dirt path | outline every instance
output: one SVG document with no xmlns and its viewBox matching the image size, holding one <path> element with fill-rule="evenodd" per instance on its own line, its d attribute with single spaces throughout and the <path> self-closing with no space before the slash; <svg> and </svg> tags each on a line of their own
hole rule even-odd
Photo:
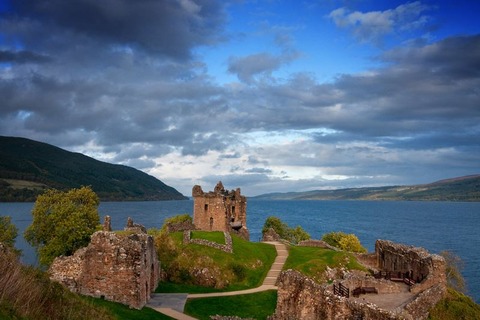
<svg viewBox="0 0 480 320">
<path fill-rule="evenodd" d="M 288 256 L 288 251 L 285 245 L 279 242 L 264 242 L 274 245 L 277 252 L 277 256 L 261 286 L 255 288 L 244 290 L 226 292 L 222 292 L 199 294 L 153 294 L 147 306 L 176 319 L 183 320 L 192 320 L 196 319 L 182 313 L 187 299 L 215 297 L 249 294 L 264 291 L 278 289 L 275 285 L 278 277 Z"/>
</svg>

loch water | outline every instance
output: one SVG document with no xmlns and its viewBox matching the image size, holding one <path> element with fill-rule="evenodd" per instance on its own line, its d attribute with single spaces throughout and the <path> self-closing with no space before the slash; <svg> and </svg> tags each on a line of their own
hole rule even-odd
<svg viewBox="0 0 480 320">
<path fill-rule="evenodd" d="M 465 265 L 462 271 L 468 285 L 468 293 L 476 302 L 480 304 L 480 203 L 460 202 L 363 201 L 273 201 L 249 200 L 247 206 L 247 223 L 252 241 L 258 241 L 261 236 L 261 230 L 267 217 L 276 216 L 293 228 L 299 224 L 314 238 L 319 239 L 325 232 L 340 231 L 356 234 L 362 243 L 369 251 L 374 251 L 375 239 L 386 239 L 405 244 L 423 247 L 433 253 L 438 253 L 443 250 L 450 250 L 461 258 Z M 112 228 L 123 229 L 129 216 L 137 223 L 143 224 L 148 228 L 161 227 L 165 218 L 175 215 L 187 213 L 192 214 L 193 203 L 190 199 L 183 201 L 125 202 L 101 202 L 99 209 L 102 222 L 105 215 L 112 216 Z M 0 215 L 9 215 L 19 230 L 16 247 L 23 250 L 23 263 L 36 264 L 35 253 L 22 237 L 23 231 L 31 222 L 31 211 L 34 203 L 0 203 Z"/>
</svg>

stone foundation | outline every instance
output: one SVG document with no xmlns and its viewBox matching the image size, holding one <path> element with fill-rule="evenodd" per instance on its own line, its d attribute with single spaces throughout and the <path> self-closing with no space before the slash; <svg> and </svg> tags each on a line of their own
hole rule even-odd
<svg viewBox="0 0 480 320">
<path fill-rule="evenodd" d="M 148 301 L 151 293 L 156 289 L 159 279 L 159 264 L 152 237 L 143 232 L 142 228 L 137 225 L 129 225 L 124 232 L 98 231 L 92 235 L 90 244 L 86 247 L 78 250 L 71 256 L 62 256 L 55 259 L 49 270 L 52 280 L 62 283 L 73 292 L 96 297 L 125 304 L 133 308 L 141 309 Z M 109 223 L 105 223 L 104 229 L 109 230 Z"/>
</svg>

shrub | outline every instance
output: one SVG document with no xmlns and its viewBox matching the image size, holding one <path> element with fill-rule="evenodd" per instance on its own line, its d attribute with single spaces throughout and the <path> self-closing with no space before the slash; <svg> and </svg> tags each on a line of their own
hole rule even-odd
<svg viewBox="0 0 480 320">
<path fill-rule="evenodd" d="M 270 216 L 266 220 L 261 233 L 266 233 L 271 227 L 280 237 L 280 238 L 288 241 L 294 244 L 296 244 L 304 240 L 310 239 L 310 236 L 300 225 L 295 228 L 291 228 L 285 223 L 281 221 L 278 217 Z"/>
<path fill-rule="evenodd" d="M 330 245 L 345 251 L 361 253 L 367 252 L 366 248 L 362 246 L 357 236 L 353 234 L 347 234 L 343 232 L 332 232 L 323 235 L 322 240 Z"/>
</svg>

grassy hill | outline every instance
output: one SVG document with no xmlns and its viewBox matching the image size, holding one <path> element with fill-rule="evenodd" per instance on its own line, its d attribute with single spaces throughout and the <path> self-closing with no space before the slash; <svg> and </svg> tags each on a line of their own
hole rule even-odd
<svg viewBox="0 0 480 320">
<path fill-rule="evenodd" d="M 303 192 L 277 193 L 266 194 L 250 198 L 261 200 L 400 200 L 423 201 L 480 201 L 480 175 L 473 175 L 443 180 L 428 184 L 405 186 L 393 186 L 358 188 L 354 188 L 331 190 L 319 190 Z"/>
<path fill-rule="evenodd" d="M 106 163 L 94 159 L 79 153 L 73 153 L 51 145 L 23 138 L 0 136 L 0 201 L 34 201 L 37 195 L 47 188 L 53 188 L 64 190 L 86 186 L 91 186 L 101 199 L 105 201 L 143 200 L 179 200 L 186 199 L 181 193 L 152 176 L 131 167 Z"/>
</svg>

